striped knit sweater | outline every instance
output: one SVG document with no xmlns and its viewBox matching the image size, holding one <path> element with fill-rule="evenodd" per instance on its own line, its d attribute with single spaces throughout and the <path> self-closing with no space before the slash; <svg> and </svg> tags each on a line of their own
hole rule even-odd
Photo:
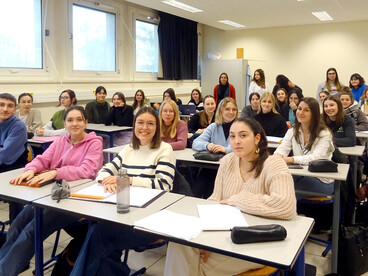
<svg viewBox="0 0 368 276">
<path fill-rule="evenodd" d="M 213 194 L 208 199 L 218 201 L 224 199 L 228 199 L 228 204 L 236 207 L 246 213 L 271 218 L 289 220 L 293 218 L 296 214 L 296 201 L 293 180 L 284 160 L 278 156 L 269 156 L 264 163 L 263 169 L 258 178 L 251 177 L 248 181 L 244 183 L 241 177 L 239 165 L 239 159 L 233 152 L 222 158 L 220 166 L 217 175 Z"/>
<path fill-rule="evenodd" d="M 119 167 L 126 168 L 129 176 L 133 178 L 132 185 L 168 191 L 172 189 L 172 187 L 175 171 L 175 157 L 171 146 L 162 141 L 160 147 L 156 149 L 150 149 L 149 145 L 145 146 L 140 146 L 139 150 L 134 150 L 131 145 L 126 146 L 111 162 L 106 164 L 99 172 L 96 178 L 96 182 L 104 178 L 111 175 L 117 175 Z"/>
</svg>

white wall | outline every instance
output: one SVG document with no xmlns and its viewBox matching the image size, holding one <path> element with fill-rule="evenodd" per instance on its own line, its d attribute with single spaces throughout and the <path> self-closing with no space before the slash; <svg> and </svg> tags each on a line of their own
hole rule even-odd
<svg viewBox="0 0 368 276">
<path fill-rule="evenodd" d="M 249 60 L 252 75 L 255 69 L 262 68 L 265 72 L 267 80 L 272 88 L 275 83 L 275 79 L 278 74 L 283 74 L 303 89 L 304 95 L 315 97 L 318 84 L 325 80 L 326 69 L 333 66 L 337 69 L 340 81 L 347 86 L 352 73 L 359 73 L 368 80 L 368 67 L 366 63 L 368 59 L 368 37 L 365 32 L 368 28 L 368 21 L 357 22 L 313 25 L 232 31 L 224 31 L 207 26 L 203 26 L 203 57 L 207 58 L 208 53 L 213 51 L 221 53 L 223 59 L 236 59 L 236 48 L 244 48 L 244 58 Z"/>
<path fill-rule="evenodd" d="M 69 10 L 72 4 L 71 0 L 45 0 L 42 7 L 48 13 L 43 15 L 46 29 L 50 30 L 50 36 L 45 37 L 44 58 L 44 70 L 28 70 L 20 69 L 14 70 L 0 68 L 0 93 L 7 92 L 16 96 L 24 92 L 32 92 L 34 96 L 34 107 L 40 109 L 43 121 L 47 122 L 56 110 L 55 108 L 60 92 L 66 89 L 71 89 L 76 92 L 78 103 L 83 105 L 96 97 L 92 92 L 100 85 L 106 87 L 109 99 L 115 91 L 122 91 L 127 99 L 128 103 L 132 103 L 132 98 L 137 89 L 143 89 L 146 95 L 153 101 L 161 101 L 163 91 L 170 87 L 174 89 L 185 104 L 189 100 L 191 89 L 201 86 L 198 80 L 175 81 L 158 81 L 155 76 L 149 74 L 143 75 L 135 74 L 134 44 L 129 33 L 135 38 L 134 24 L 135 18 L 144 18 L 148 15 L 157 17 L 157 13 L 149 9 L 128 4 L 123 0 L 99 0 L 100 7 L 112 7 L 117 13 L 117 49 L 118 55 L 117 66 L 118 72 L 109 73 L 103 72 L 74 72 L 70 69 L 72 63 L 70 34 L 71 30 Z M 80 0 L 77 4 L 86 5 L 97 8 L 92 2 Z"/>
</svg>

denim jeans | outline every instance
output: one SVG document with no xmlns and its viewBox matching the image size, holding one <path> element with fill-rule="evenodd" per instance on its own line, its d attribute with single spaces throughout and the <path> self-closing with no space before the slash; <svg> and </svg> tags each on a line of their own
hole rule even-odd
<svg viewBox="0 0 368 276">
<path fill-rule="evenodd" d="M 132 228 L 126 228 L 121 226 L 101 223 L 97 223 L 90 226 L 86 239 L 77 259 L 73 270 L 72 271 L 71 276 L 81 276 L 86 275 L 90 276 L 95 275 L 108 275 L 104 272 L 108 271 L 108 268 L 104 269 L 104 266 L 108 266 L 109 261 L 109 257 L 115 250 L 123 250 L 136 247 L 136 246 L 141 245 L 148 244 L 158 239 L 148 235 L 146 235 L 135 233 Z"/>
<path fill-rule="evenodd" d="M 7 240 L 0 250 L 0 275 L 5 275 L 9 276 L 13 275 L 17 275 L 22 272 L 22 271 L 31 259 L 34 254 L 35 247 L 34 244 L 34 210 L 29 204 L 19 214 L 11 225 L 7 234 Z M 45 209 L 43 212 L 43 226 L 42 231 L 44 240 L 55 231 L 59 230 L 73 222 L 77 221 L 79 218 L 68 215 L 49 209 Z"/>
<path fill-rule="evenodd" d="M 297 199 L 301 199 L 306 197 L 308 196 L 303 196 L 299 194 L 298 195 L 298 191 L 307 192 L 322 193 L 320 194 L 332 195 L 334 190 L 334 184 L 333 182 L 329 183 L 322 182 L 321 180 L 315 177 L 295 176 L 293 176 L 294 181 L 294 185 L 296 193 L 296 197 Z"/>
</svg>

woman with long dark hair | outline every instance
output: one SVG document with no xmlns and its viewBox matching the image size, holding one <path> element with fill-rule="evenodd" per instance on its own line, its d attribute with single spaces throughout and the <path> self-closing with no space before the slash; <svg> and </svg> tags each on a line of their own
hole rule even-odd
<svg viewBox="0 0 368 276">
<path fill-rule="evenodd" d="M 217 84 L 214 88 L 214 93 L 213 95 L 215 99 L 217 106 L 221 101 L 221 100 L 227 97 L 230 97 L 236 100 L 236 94 L 235 89 L 233 85 L 229 83 L 229 78 L 227 74 L 228 73 L 222 73 L 219 77 L 219 84 Z"/>
</svg>

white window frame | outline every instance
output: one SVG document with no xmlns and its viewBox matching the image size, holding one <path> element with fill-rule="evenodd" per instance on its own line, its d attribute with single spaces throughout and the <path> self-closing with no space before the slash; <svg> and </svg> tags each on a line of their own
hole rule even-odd
<svg viewBox="0 0 368 276">
<path fill-rule="evenodd" d="M 119 36 L 119 28 L 121 28 L 118 23 L 121 12 L 118 6 L 112 2 L 106 1 L 102 3 L 85 0 L 69 0 L 68 7 L 68 19 L 67 21 L 68 27 L 66 28 L 67 32 L 65 36 L 66 46 L 66 56 L 68 57 L 66 60 L 66 68 L 67 70 L 65 76 L 65 80 L 80 80 L 81 78 L 85 80 L 94 80 L 96 76 L 101 77 L 105 79 L 115 79 L 118 77 L 122 77 L 122 71 L 120 67 L 122 40 Z M 102 11 L 115 14 L 115 39 L 116 43 L 115 48 L 116 54 L 115 59 L 115 71 L 73 70 L 73 39 L 72 41 L 73 33 L 73 4 L 84 7 Z"/>
<path fill-rule="evenodd" d="M 157 13 L 147 11 L 132 9 L 132 36 L 134 37 L 134 43 L 135 41 L 136 37 L 136 20 L 138 20 L 158 25 L 159 23 L 159 17 Z M 136 70 L 136 48 L 135 42 L 134 44 L 132 48 L 132 55 L 134 58 L 132 61 L 132 67 L 134 71 L 134 77 L 136 80 L 157 81 L 158 75 L 158 73 L 138 72 Z M 159 61 L 158 67 L 158 71 L 160 71 L 160 51 L 158 54 L 158 63 Z"/>
<path fill-rule="evenodd" d="M 47 26 L 45 26 L 45 18 L 47 18 L 45 14 L 45 1 L 41 1 L 41 22 L 42 28 L 41 32 L 42 46 L 42 68 L 15 68 L 7 67 L 9 68 L 0 67 L 0 80 L 3 79 L 9 82 L 13 82 L 20 83 L 25 82 L 36 81 L 36 82 L 49 80 L 53 78 L 54 74 L 52 73 L 53 69 L 50 65 L 49 57 L 47 55 L 45 48 L 46 48 L 45 44 L 48 43 L 47 38 L 45 35 L 45 30 L 48 29 Z M 46 25 L 48 25 L 48 22 L 46 22 Z"/>
</svg>

